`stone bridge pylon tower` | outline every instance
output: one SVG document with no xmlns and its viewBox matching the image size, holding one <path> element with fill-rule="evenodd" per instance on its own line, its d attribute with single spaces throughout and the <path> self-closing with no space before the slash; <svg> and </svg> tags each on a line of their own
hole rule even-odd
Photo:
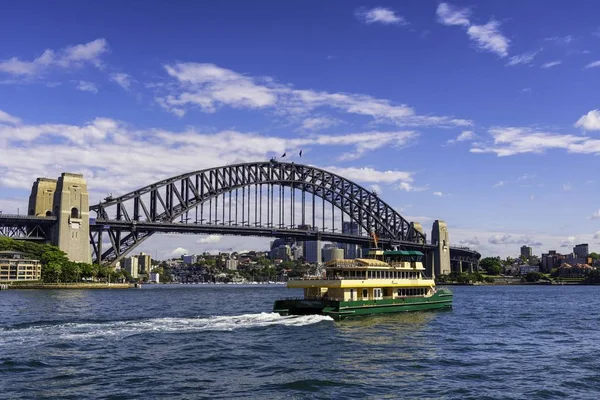
<svg viewBox="0 0 600 400">
<path fill-rule="evenodd" d="M 58 179 L 39 178 L 34 182 L 29 200 L 28 214 L 36 216 L 53 216 L 57 218 L 57 222 L 50 232 L 50 242 L 65 252 L 71 261 L 91 263 L 91 259 L 89 243 L 89 199 L 86 182 L 82 174 L 62 173 Z"/>
</svg>

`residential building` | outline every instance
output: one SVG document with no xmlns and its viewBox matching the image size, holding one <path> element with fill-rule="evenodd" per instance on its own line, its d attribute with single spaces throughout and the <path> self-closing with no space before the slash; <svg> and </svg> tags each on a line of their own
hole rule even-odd
<svg viewBox="0 0 600 400">
<path fill-rule="evenodd" d="M 183 263 L 187 265 L 191 265 L 197 262 L 197 256 L 195 255 L 183 255 L 182 258 Z"/>
<path fill-rule="evenodd" d="M 153 273 L 155 272 L 151 273 L 150 274 L 149 281 L 152 282 L 156 283 L 160 283 L 160 278 L 159 273 Z"/>
<path fill-rule="evenodd" d="M 303 258 L 303 250 L 302 246 L 295 246 L 291 248 L 292 254 L 294 260 L 299 260 Z"/>
<path fill-rule="evenodd" d="M 139 254 L 138 259 L 138 268 L 140 273 L 146 274 L 150 273 L 152 268 L 151 261 L 152 261 L 151 256 L 142 252 L 142 253 Z"/>
<path fill-rule="evenodd" d="M 30 258 L 27 258 L 25 253 L 13 251 L 0 251 L 0 281 L 4 282 L 11 281 L 32 281 L 41 279 L 41 264 L 39 260 Z"/>
<path fill-rule="evenodd" d="M 523 245 L 520 250 L 520 253 L 521 257 L 524 257 L 528 259 L 533 256 L 532 249 L 533 251 L 532 247 L 524 245 Z"/>
<path fill-rule="evenodd" d="M 586 258 L 589 254 L 589 248 L 588 244 L 577 244 L 573 249 L 574 257 L 577 258 Z"/>
<path fill-rule="evenodd" d="M 138 257 L 136 256 L 125 258 L 122 264 L 122 269 L 123 269 L 128 272 L 131 276 L 131 277 L 136 279 L 139 278 L 139 264 Z"/>
<path fill-rule="evenodd" d="M 527 273 L 534 272 L 539 272 L 539 266 L 523 265 L 521 266 L 520 267 L 520 275 L 526 275 Z"/>
<path fill-rule="evenodd" d="M 236 259 L 230 258 L 225 260 L 225 268 L 229 270 L 237 270 L 238 264 L 238 260 Z"/>
</svg>

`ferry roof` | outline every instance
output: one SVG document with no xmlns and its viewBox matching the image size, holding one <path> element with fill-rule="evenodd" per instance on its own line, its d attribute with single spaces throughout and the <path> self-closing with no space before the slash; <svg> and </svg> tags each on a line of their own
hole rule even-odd
<svg viewBox="0 0 600 400">
<path fill-rule="evenodd" d="M 389 266 L 389 264 L 383 261 L 375 259 L 370 259 L 358 258 L 354 260 L 356 261 L 364 266 Z"/>
<path fill-rule="evenodd" d="M 425 254 L 419 251 L 414 251 L 398 250 L 390 251 L 392 250 L 388 251 L 386 251 L 385 250 L 384 255 L 395 255 L 414 256 L 422 256 Z"/>
</svg>

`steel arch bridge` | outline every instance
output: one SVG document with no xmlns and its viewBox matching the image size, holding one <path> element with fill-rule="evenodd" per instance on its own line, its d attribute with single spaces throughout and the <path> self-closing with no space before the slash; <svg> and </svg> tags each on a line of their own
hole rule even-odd
<svg viewBox="0 0 600 400">
<path fill-rule="evenodd" d="M 432 247 L 426 244 L 426 237 L 375 193 L 341 176 L 312 166 L 271 160 L 267 162 L 246 163 L 206 169 L 165 179 L 119 197 L 108 197 L 101 203 L 91 206 L 89 210 L 96 213 L 95 223 L 90 226 L 91 243 L 94 261 L 100 263 L 115 263 L 155 233 L 215 233 L 251 236 L 290 237 L 306 240 L 327 240 L 361 244 L 369 244 L 370 232 L 374 232 L 385 245 Z"/>
</svg>

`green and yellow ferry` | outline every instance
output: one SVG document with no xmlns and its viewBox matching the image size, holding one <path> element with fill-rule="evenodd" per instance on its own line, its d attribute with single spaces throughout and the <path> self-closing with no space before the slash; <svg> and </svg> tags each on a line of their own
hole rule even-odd
<svg viewBox="0 0 600 400">
<path fill-rule="evenodd" d="M 401 250 L 386 251 L 379 249 L 370 249 L 368 258 L 346 259 L 333 260 L 325 264 L 325 273 L 321 276 L 288 280 L 287 288 L 304 288 L 304 298 L 276 300 L 273 311 L 283 316 L 319 314 L 326 315 L 338 320 L 356 316 L 375 314 L 452 308 L 453 293 L 447 289 L 436 289 L 434 280 L 425 276 L 425 269 L 422 262 L 424 254 L 422 252 Z"/>
</svg>

